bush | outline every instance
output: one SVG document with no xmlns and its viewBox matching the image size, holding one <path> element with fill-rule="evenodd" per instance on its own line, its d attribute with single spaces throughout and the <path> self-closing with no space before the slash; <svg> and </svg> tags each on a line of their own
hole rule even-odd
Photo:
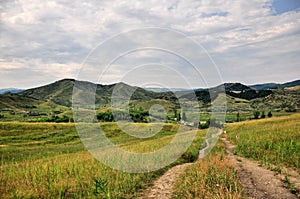
<svg viewBox="0 0 300 199">
<path fill-rule="evenodd" d="M 132 108 L 129 111 L 129 116 L 123 111 L 114 111 L 114 115 L 111 110 L 105 111 L 106 112 L 101 112 L 96 115 L 98 121 L 107 122 L 115 122 L 115 120 L 128 120 L 132 119 L 135 122 L 145 122 L 149 121 L 147 120 L 149 115 L 148 111 L 145 111 L 141 108 L 138 109 Z M 116 116 L 116 118 L 113 117 Z"/>
<path fill-rule="evenodd" d="M 268 113 L 268 117 L 271 118 L 272 116 L 272 112 L 270 110 Z"/>
<path fill-rule="evenodd" d="M 264 111 L 262 111 L 261 114 L 261 118 L 265 118 L 266 116 Z"/>
<path fill-rule="evenodd" d="M 254 118 L 254 119 L 258 119 L 260 114 L 260 112 L 256 110 L 256 111 L 253 112 Z"/>
</svg>

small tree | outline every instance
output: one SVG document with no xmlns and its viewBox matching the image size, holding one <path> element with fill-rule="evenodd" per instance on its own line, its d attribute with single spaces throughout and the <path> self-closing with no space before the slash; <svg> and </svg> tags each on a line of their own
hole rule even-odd
<svg viewBox="0 0 300 199">
<path fill-rule="evenodd" d="M 262 111 L 261 114 L 261 118 L 265 118 L 266 116 L 264 111 Z"/>
<path fill-rule="evenodd" d="M 238 112 L 236 116 L 236 122 L 239 122 L 240 120 L 240 113 Z"/>
<path fill-rule="evenodd" d="M 174 112 L 174 118 L 177 118 L 177 109 L 175 107 Z"/>
<path fill-rule="evenodd" d="M 260 112 L 256 110 L 253 112 L 254 118 L 254 119 L 258 119 L 260 114 Z"/>
<path fill-rule="evenodd" d="M 272 116 L 272 112 L 270 110 L 268 113 L 268 117 L 271 118 Z"/>
</svg>

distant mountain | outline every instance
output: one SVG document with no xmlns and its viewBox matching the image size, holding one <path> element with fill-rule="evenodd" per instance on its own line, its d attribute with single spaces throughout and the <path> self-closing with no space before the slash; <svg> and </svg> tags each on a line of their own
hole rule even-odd
<svg viewBox="0 0 300 199">
<path fill-rule="evenodd" d="M 47 85 L 39 87 L 26 90 L 19 93 L 19 95 L 34 98 L 40 100 L 51 101 L 57 104 L 69 107 L 73 106 L 72 105 L 72 100 L 73 88 L 75 83 L 75 79 L 63 79 Z M 118 89 L 123 93 L 123 97 L 127 93 L 133 93 L 131 97 L 132 100 L 141 100 L 158 99 L 162 99 L 174 101 L 176 98 L 172 92 L 163 92 L 159 93 L 128 85 L 124 83 L 118 83 Z M 113 90 L 117 84 L 106 85 L 96 84 L 90 82 L 82 81 L 76 81 L 76 86 L 80 86 L 83 92 L 95 92 L 95 104 L 102 105 L 109 104 Z M 118 93 L 120 95 L 122 94 Z"/>
<path fill-rule="evenodd" d="M 292 87 L 300 85 L 300 80 L 297 80 L 293 81 L 281 84 L 274 83 L 270 83 L 260 84 L 250 85 L 250 87 L 255 89 L 258 90 L 265 90 L 278 89 L 278 88 L 282 89 L 290 87 Z"/>
<path fill-rule="evenodd" d="M 257 90 L 250 87 L 242 84 L 240 83 L 225 83 L 224 85 L 226 94 L 233 97 L 249 100 L 253 100 L 252 99 L 265 97 L 273 93 L 271 90 Z"/>
<path fill-rule="evenodd" d="M 142 88 L 148 91 L 159 92 L 171 92 L 169 91 L 174 92 L 178 92 L 187 91 L 191 89 L 179 88 L 158 88 L 148 87 L 144 87 Z"/>
<path fill-rule="evenodd" d="M 263 84 L 251 86 L 244 85 L 240 83 L 227 83 L 215 87 L 203 89 L 201 88 L 193 90 L 182 90 L 173 92 L 169 91 L 161 92 L 149 90 L 143 88 L 131 86 L 124 83 L 120 83 L 108 85 L 95 84 L 87 81 L 76 81 L 73 79 L 64 79 L 39 87 L 26 90 L 16 93 L 12 93 L 0 94 L 0 116 L 6 120 L 10 121 L 15 120 L 26 120 L 37 117 L 48 117 L 65 115 L 72 116 L 72 99 L 74 86 L 80 90 L 74 95 L 80 95 L 82 102 L 87 102 L 87 105 L 90 105 L 95 96 L 95 106 L 97 110 L 110 106 L 111 98 L 113 92 L 115 97 L 122 102 L 122 99 L 130 99 L 130 105 L 137 107 L 150 107 L 158 102 L 164 105 L 170 112 L 175 108 L 180 109 L 179 101 L 182 100 L 187 102 L 194 99 L 195 94 L 201 107 L 209 111 L 210 104 L 219 94 L 225 90 L 227 102 L 227 110 L 231 112 L 240 111 L 250 112 L 259 108 L 267 110 L 279 110 L 294 111 L 299 109 L 300 105 L 300 80 L 295 81 L 282 84 Z M 273 89 L 278 87 L 283 89 Z M 76 108 L 76 100 L 74 104 Z M 88 109 L 94 107 L 87 107 Z"/>
<path fill-rule="evenodd" d="M 19 93 L 19 95 L 35 98 L 35 99 L 47 101 L 51 101 L 57 104 L 69 107 L 73 106 L 72 105 L 72 100 L 73 88 L 75 83 L 75 79 L 63 79 L 53 83 L 39 87 L 26 90 Z M 108 101 L 110 97 L 114 85 L 97 85 L 93 83 L 84 81 L 80 81 L 80 86 L 81 86 L 85 89 L 90 89 L 96 88 L 95 101 L 96 103 L 101 104 L 106 104 Z"/>
<path fill-rule="evenodd" d="M 248 86 L 244 85 L 240 83 L 225 83 L 224 86 L 225 90 L 229 92 L 239 92 L 237 91 L 243 92 L 249 90 L 253 90 Z"/>
<path fill-rule="evenodd" d="M 196 95 L 197 99 L 205 103 L 208 103 L 212 100 L 225 88 L 226 94 L 233 97 L 249 100 L 253 99 L 267 96 L 273 93 L 269 90 L 257 90 L 248 86 L 244 85 L 240 83 L 226 83 L 222 85 L 208 89 L 195 89 L 195 93 L 194 95 L 194 90 L 177 91 L 176 94 L 170 91 L 164 92 L 156 92 L 137 87 L 130 86 L 124 83 L 118 83 L 119 92 L 118 90 L 117 94 L 121 97 L 127 96 L 131 93 L 130 100 L 138 100 L 142 101 L 154 99 L 161 99 L 169 101 L 175 103 L 178 101 L 176 95 L 184 99 L 190 100 Z M 26 90 L 19 93 L 19 95 L 36 99 L 40 100 L 49 101 L 53 102 L 59 105 L 70 107 L 72 106 L 72 99 L 73 89 L 75 81 L 74 79 L 63 79 L 47 85 L 39 87 Z M 95 104 L 102 105 L 108 104 L 110 102 L 111 96 L 116 84 L 107 85 L 95 84 L 90 82 L 82 81 L 76 81 L 76 85 L 80 86 L 83 92 L 95 92 Z M 84 95 L 90 95 L 86 93 L 87 94 L 82 94 L 84 99 Z"/>
<path fill-rule="evenodd" d="M 0 89 L 0 94 L 9 93 L 7 92 L 14 93 L 18 93 L 24 90 L 24 89 L 10 88 L 3 88 L 5 89 Z"/>
<path fill-rule="evenodd" d="M 268 90 L 256 90 L 248 86 L 244 85 L 240 83 L 226 83 L 222 85 L 221 85 L 208 89 L 197 89 L 196 88 L 195 93 L 198 99 L 204 101 L 205 103 L 209 102 L 215 98 L 216 98 L 218 93 L 226 91 L 225 92 L 226 94 L 232 97 L 250 100 L 257 98 L 265 97 L 273 93 L 272 91 Z M 191 99 L 194 94 L 192 93 L 182 94 L 181 98 Z"/>
<path fill-rule="evenodd" d="M 123 94 L 130 93 L 134 93 L 130 97 L 131 100 L 140 100 L 142 101 L 154 99 L 163 99 L 175 103 L 178 101 L 176 96 L 185 99 L 192 99 L 195 93 L 198 100 L 207 103 L 214 99 L 221 90 L 225 89 L 226 94 L 231 97 L 249 100 L 266 97 L 272 94 L 274 89 L 281 88 L 288 88 L 300 85 L 300 79 L 295 81 L 289 82 L 282 84 L 269 83 L 265 84 L 258 84 L 249 86 L 238 83 L 227 83 L 212 88 L 206 89 L 199 88 L 194 90 L 182 89 L 173 89 L 171 92 L 167 89 L 134 87 L 123 83 L 118 83 L 118 85 Z M 72 97 L 75 80 L 73 79 L 63 79 L 53 83 L 43 86 L 22 91 L 17 94 L 24 97 L 28 97 L 39 100 L 52 102 L 56 104 L 68 107 L 72 107 Z M 88 90 L 93 88 L 96 89 L 95 96 L 95 103 L 99 105 L 104 105 L 110 103 L 111 96 L 116 84 L 106 85 L 96 84 L 84 81 L 75 81 L 80 83 L 80 84 L 84 89 Z"/>
<path fill-rule="evenodd" d="M 299 86 L 300 84 L 300 80 L 294 80 L 296 81 L 289 82 L 282 84 L 281 83 L 281 88 L 286 88 L 290 87 Z"/>
</svg>

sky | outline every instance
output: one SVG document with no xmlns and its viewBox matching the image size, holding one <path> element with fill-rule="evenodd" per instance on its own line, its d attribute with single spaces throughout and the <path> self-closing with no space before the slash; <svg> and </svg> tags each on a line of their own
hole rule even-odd
<svg viewBox="0 0 300 199">
<path fill-rule="evenodd" d="M 140 1 L 134 0 L 119 1 L 77 0 L 70 1 L 64 0 L 0 0 L 0 88 L 29 88 L 44 85 L 65 78 L 74 78 L 95 81 L 99 83 L 108 84 L 123 81 L 133 85 L 154 87 L 201 87 L 214 86 L 222 82 L 239 82 L 250 85 L 258 83 L 275 82 L 280 83 L 300 79 L 300 0 L 242 0 L 238 1 L 226 0 L 167 0 Z M 161 46 L 164 50 L 143 48 L 137 51 L 129 51 L 140 46 L 141 43 L 145 47 Z M 186 57 L 201 69 L 201 74 L 197 74 Z M 161 28 L 161 31 L 152 31 L 151 27 Z M 200 45 L 197 50 L 194 44 Z M 134 31 L 144 29 L 149 31 Z M 109 68 L 106 63 L 111 63 Z"/>
</svg>

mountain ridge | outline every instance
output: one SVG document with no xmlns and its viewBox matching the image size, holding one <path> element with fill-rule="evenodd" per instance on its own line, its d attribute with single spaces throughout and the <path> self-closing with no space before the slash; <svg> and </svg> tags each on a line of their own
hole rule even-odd
<svg viewBox="0 0 300 199">
<path fill-rule="evenodd" d="M 300 80 L 292 80 L 294 81 L 290 81 L 285 83 L 279 84 L 281 83 L 267 83 L 259 84 L 249 85 L 249 87 L 251 87 L 257 90 L 280 89 L 282 89 L 296 86 L 300 85 Z"/>
<path fill-rule="evenodd" d="M 170 92 L 157 92 L 146 90 L 143 88 L 129 85 L 125 83 L 119 83 L 107 85 L 97 84 L 86 81 L 80 81 L 73 79 L 62 79 L 52 83 L 38 87 L 25 90 L 15 94 L 13 93 L 0 94 L 0 116 L 7 121 L 12 121 L 16 120 L 25 121 L 41 117 L 46 117 L 50 118 L 53 116 L 63 117 L 65 115 L 72 118 L 72 106 L 74 109 L 74 104 L 72 104 L 73 88 L 75 83 L 85 92 L 79 93 L 83 97 L 82 100 L 86 100 L 91 103 L 95 102 L 95 110 L 101 110 L 110 107 L 112 92 L 116 98 L 121 99 L 120 102 L 126 102 L 122 99 L 130 98 L 129 106 L 139 108 L 148 108 L 157 103 L 163 104 L 170 115 L 176 109 L 180 109 L 179 101 L 182 100 L 188 103 L 194 100 L 196 96 L 202 111 L 210 112 L 211 102 L 218 97 L 219 94 L 225 92 L 227 101 L 227 111 L 232 113 L 239 111 L 251 113 L 254 110 L 260 109 L 288 111 L 297 111 L 300 106 L 300 82 L 296 81 L 284 83 L 285 86 L 291 86 L 283 89 L 268 89 L 264 90 L 256 89 L 240 83 L 226 83 L 210 88 L 201 88 L 193 90 Z M 95 101 L 91 101 L 91 97 L 95 96 Z"/>
<path fill-rule="evenodd" d="M 173 91 L 159 92 L 149 90 L 139 87 L 129 85 L 123 82 L 105 85 L 101 84 L 96 84 L 91 82 L 72 79 L 62 79 L 52 83 L 42 86 L 25 90 L 18 93 L 18 95 L 30 97 L 40 100 L 49 101 L 53 101 L 54 103 L 68 107 L 72 107 L 72 98 L 74 83 L 78 82 L 88 88 L 93 88 L 95 91 L 95 104 L 107 104 L 110 100 L 113 90 L 116 85 L 125 89 L 126 92 L 131 92 L 133 93 L 131 97 L 132 100 L 141 100 L 160 99 L 169 100 L 175 102 L 177 97 L 185 99 L 191 99 L 195 94 L 198 100 L 208 103 L 214 97 L 213 93 L 225 92 L 228 96 L 249 100 L 265 97 L 272 94 L 273 90 L 266 86 L 270 84 L 259 84 L 252 86 L 248 86 L 238 82 L 232 83 L 226 83 L 210 88 L 200 88 L 193 90 L 188 90 L 172 92 Z M 280 88 L 284 88 L 293 86 L 300 85 L 300 80 L 293 81 L 282 84 Z M 261 89 L 265 87 L 267 89 Z"/>
</svg>

